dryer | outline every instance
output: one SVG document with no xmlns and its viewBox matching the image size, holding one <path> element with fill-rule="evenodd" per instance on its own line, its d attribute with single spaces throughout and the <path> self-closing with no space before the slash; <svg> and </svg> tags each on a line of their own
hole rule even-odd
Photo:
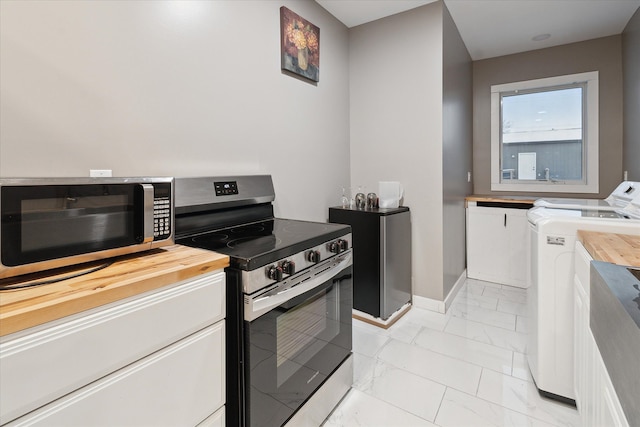
<svg viewBox="0 0 640 427">
<path fill-rule="evenodd" d="M 543 198 L 539 199 L 534 202 L 534 207 L 543 207 L 557 209 L 577 209 L 600 210 L 608 210 L 613 211 L 621 209 L 627 206 L 634 198 L 640 194 L 640 183 L 632 181 L 622 181 L 606 199 L 590 199 L 568 198 Z"/>
<path fill-rule="evenodd" d="M 531 373 L 538 389 L 547 396 L 561 400 L 575 401 L 573 385 L 573 306 L 574 254 L 577 230 L 595 231 L 636 235 L 640 235 L 640 193 L 626 208 L 617 211 L 589 209 L 555 209 L 543 207 L 535 207 L 528 211 L 530 255 L 529 286 L 527 296 L 528 325 L 527 358 Z"/>
</svg>

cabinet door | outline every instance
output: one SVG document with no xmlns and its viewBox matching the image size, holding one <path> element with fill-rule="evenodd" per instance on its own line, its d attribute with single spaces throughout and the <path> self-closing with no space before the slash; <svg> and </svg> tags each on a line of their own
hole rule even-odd
<svg viewBox="0 0 640 427">
<path fill-rule="evenodd" d="M 469 206 L 467 210 L 467 275 L 471 278 L 501 283 L 507 280 L 509 265 L 508 253 L 509 243 L 509 235 L 506 225 L 507 221 L 506 214 L 506 209 Z"/>
<path fill-rule="evenodd" d="M 575 245 L 574 272 L 582 287 L 586 304 L 589 305 L 590 297 L 590 263 L 593 259 L 580 241 L 576 241 Z"/>
<path fill-rule="evenodd" d="M 599 407 L 599 417 L 597 425 L 606 426 L 629 427 L 628 423 L 619 400 L 618 399 L 616 393 L 601 356 L 598 353 L 596 363 L 596 370 L 599 375 L 600 385 L 600 392 L 598 405 Z"/>
<path fill-rule="evenodd" d="M 590 304 L 589 294 L 590 280 L 590 263 L 592 259 L 579 240 L 575 245 L 575 253 L 574 264 L 575 268 L 574 283 L 574 296 L 575 300 L 574 311 L 574 389 L 576 396 L 576 401 L 583 426 L 596 425 L 596 413 L 595 402 L 596 396 L 601 396 L 601 388 L 596 378 L 595 355 L 597 348 L 589 326 Z"/>
<path fill-rule="evenodd" d="M 504 284 L 520 287 L 527 287 L 527 277 L 529 265 L 529 246 L 527 239 L 528 229 L 527 210 L 517 209 L 505 209 L 507 234 L 508 238 L 508 252 L 506 255 L 508 259 L 507 279 Z"/>
<path fill-rule="evenodd" d="M 586 353 L 585 326 L 588 330 L 588 316 L 585 320 L 584 293 L 579 279 L 576 275 L 574 282 L 574 350 L 574 390 L 576 397 L 576 404 L 581 415 L 585 412 L 585 397 L 586 390 L 585 383 L 587 372 Z"/>
<path fill-rule="evenodd" d="M 620 403 L 613 388 L 605 387 L 604 392 L 605 407 L 604 412 L 605 416 L 603 425 L 611 426 L 630 427 L 626 419 Z"/>
<path fill-rule="evenodd" d="M 581 409 L 581 420 L 594 420 L 596 411 L 596 397 L 600 396 L 601 390 L 595 376 L 596 370 L 595 363 L 598 352 L 597 346 L 590 329 L 588 325 L 589 315 L 589 306 L 586 302 L 584 309 L 587 315 L 583 315 L 586 322 L 584 332 L 584 353 L 583 357 L 584 369 L 584 377 L 582 381 L 582 391 L 583 409 Z M 586 422 L 585 425 L 592 425 Z"/>
<path fill-rule="evenodd" d="M 528 224 L 525 209 L 516 209 L 481 207 L 470 205 L 467 209 L 467 275 L 471 278 L 520 287 L 527 287 L 527 279 L 529 252 L 527 241 Z"/>
<path fill-rule="evenodd" d="M 32 425 L 77 427 L 100 426 L 196 426 L 224 405 L 224 320 L 198 332 L 168 347 L 57 400 L 12 422 L 10 426 Z"/>
</svg>

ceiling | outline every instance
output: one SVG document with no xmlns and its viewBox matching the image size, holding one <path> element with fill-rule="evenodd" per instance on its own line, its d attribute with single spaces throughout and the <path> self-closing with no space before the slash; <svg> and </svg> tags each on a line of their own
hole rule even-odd
<svg viewBox="0 0 640 427">
<path fill-rule="evenodd" d="M 640 6 L 640 0 L 443 0 L 449 11 L 473 60 L 477 60 L 603 37 L 621 33 L 632 16 Z M 353 27 L 430 3 L 437 0 L 315 0 L 324 8 L 348 27 Z M 536 41 L 532 38 L 546 34 L 550 35 L 547 39 Z"/>
</svg>

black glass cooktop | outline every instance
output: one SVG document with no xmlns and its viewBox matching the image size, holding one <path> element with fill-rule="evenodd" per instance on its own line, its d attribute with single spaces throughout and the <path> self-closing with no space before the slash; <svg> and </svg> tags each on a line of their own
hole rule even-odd
<svg viewBox="0 0 640 427">
<path fill-rule="evenodd" d="M 350 232 L 349 226 L 337 224 L 284 219 L 276 218 L 198 234 L 190 237 L 186 237 L 176 240 L 180 244 L 215 251 L 229 256 L 232 267 L 248 270 L 252 270 L 326 242 L 344 236 Z"/>
</svg>

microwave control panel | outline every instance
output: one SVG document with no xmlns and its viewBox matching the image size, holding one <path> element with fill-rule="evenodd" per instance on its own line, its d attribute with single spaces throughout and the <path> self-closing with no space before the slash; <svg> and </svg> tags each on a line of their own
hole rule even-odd
<svg viewBox="0 0 640 427">
<path fill-rule="evenodd" d="M 172 219 L 171 210 L 171 196 L 170 198 L 171 190 L 170 185 L 165 186 L 162 184 L 156 184 L 154 187 L 154 240 L 161 240 L 167 238 L 171 235 L 171 225 Z"/>
</svg>

